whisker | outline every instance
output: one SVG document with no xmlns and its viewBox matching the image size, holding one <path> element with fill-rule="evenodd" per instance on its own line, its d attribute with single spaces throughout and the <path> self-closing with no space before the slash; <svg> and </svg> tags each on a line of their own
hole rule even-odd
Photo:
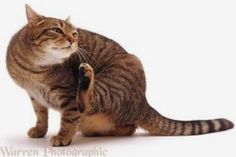
<svg viewBox="0 0 236 157">
<path fill-rule="evenodd" d="M 75 53 L 77 54 L 80 60 L 81 62 L 82 60 L 80 53 L 76 51 Z"/>
<path fill-rule="evenodd" d="M 84 60 L 89 63 L 87 59 L 83 53 L 82 52 L 78 50 L 77 52 L 81 55 L 82 59 L 82 62 Z"/>
<path fill-rule="evenodd" d="M 81 52 L 81 54 L 85 57 L 89 64 L 90 62 L 90 60 L 88 56 L 85 56 L 87 55 L 83 53 L 85 52 Z"/>
<path fill-rule="evenodd" d="M 88 60 L 91 62 L 91 60 L 95 69 L 97 67 L 97 63 L 93 56 L 87 51 L 86 50 L 79 47 L 78 50 L 78 52 L 79 50 L 81 54 L 82 53 L 87 59 Z"/>
</svg>

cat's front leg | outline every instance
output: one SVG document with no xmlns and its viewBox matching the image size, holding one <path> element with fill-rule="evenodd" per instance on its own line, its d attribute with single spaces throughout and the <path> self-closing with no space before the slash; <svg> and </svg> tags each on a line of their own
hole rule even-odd
<svg viewBox="0 0 236 157">
<path fill-rule="evenodd" d="M 32 127 L 28 132 L 28 136 L 31 138 L 40 138 L 45 136 L 47 132 L 48 126 L 48 109 L 45 107 L 39 104 L 35 99 L 31 97 L 31 101 L 37 118 L 37 121 L 35 127 Z"/>
<path fill-rule="evenodd" d="M 78 107 L 76 106 L 75 108 L 75 103 L 73 103 L 74 105 L 62 111 L 61 112 L 61 124 L 60 129 L 57 135 L 52 137 L 50 141 L 50 142 L 52 146 L 66 146 L 70 145 L 71 142 L 76 133 L 78 124 L 79 122 L 80 117 L 80 113 Z"/>
</svg>

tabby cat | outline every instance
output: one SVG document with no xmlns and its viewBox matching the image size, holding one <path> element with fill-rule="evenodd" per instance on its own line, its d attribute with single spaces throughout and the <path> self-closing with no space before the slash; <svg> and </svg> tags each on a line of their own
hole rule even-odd
<svg viewBox="0 0 236 157">
<path fill-rule="evenodd" d="M 143 68 L 138 58 L 133 55 L 129 54 L 116 42 L 101 35 L 94 33 L 75 27 L 68 20 L 62 20 L 54 18 L 41 16 L 26 5 L 26 12 L 28 23 L 19 31 L 14 35 L 9 45 L 7 53 L 7 68 L 11 77 L 21 87 L 25 89 L 31 100 L 37 119 L 36 125 L 28 131 L 29 138 L 39 138 L 44 137 L 47 132 L 48 124 L 48 108 L 52 108 L 61 112 L 61 122 L 60 129 L 57 135 L 52 137 L 50 141 L 52 146 L 68 146 L 78 130 L 85 136 L 128 136 L 133 134 L 138 126 L 146 130 L 153 135 L 169 136 L 186 135 L 197 135 L 227 130 L 233 128 L 233 123 L 225 119 L 204 120 L 190 121 L 179 121 L 170 119 L 165 117 L 160 114 L 148 104 L 145 95 L 146 86 Z"/>
</svg>

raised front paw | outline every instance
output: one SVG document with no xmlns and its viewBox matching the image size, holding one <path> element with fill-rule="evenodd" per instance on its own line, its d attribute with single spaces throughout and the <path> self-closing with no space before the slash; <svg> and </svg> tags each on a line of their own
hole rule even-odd
<svg viewBox="0 0 236 157">
<path fill-rule="evenodd" d="M 62 146 L 66 146 L 70 145 L 70 144 L 72 140 L 72 138 L 65 136 L 55 135 L 57 136 L 53 136 L 50 141 L 51 146 L 57 147 Z"/>
<path fill-rule="evenodd" d="M 94 77 L 94 73 L 93 69 L 89 64 L 85 63 L 81 63 L 79 67 L 79 83 L 80 89 L 88 89 L 90 82 L 93 78 Z"/>
<path fill-rule="evenodd" d="M 47 129 L 45 128 L 36 127 L 32 127 L 30 130 L 29 128 L 28 135 L 30 138 L 41 138 L 45 136 L 47 131 Z"/>
</svg>

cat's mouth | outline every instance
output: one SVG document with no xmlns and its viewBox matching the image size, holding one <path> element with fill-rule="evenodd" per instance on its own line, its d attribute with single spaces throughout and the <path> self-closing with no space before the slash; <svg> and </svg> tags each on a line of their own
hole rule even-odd
<svg viewBox="0 0 236 157">
<path fill-rule="evenodd" d="M 59 50 L 65 50 L 73 48 L 70 46 L 66 46 L 68 47 L 52 47 L 52 49 Z"/>
<path fill-rule="evenodd" d="M 55 50 L 64 50 L 62 51 L 66 50 L 70 51 L 71 50 L 76 50 L 77 49 L 77 45 L 73 43 L 73 44 L 63 46 L 65 47 L 59 46 L 61 47 L 57 46 L 52 46 L 52 49 Z"/>
</svg>

